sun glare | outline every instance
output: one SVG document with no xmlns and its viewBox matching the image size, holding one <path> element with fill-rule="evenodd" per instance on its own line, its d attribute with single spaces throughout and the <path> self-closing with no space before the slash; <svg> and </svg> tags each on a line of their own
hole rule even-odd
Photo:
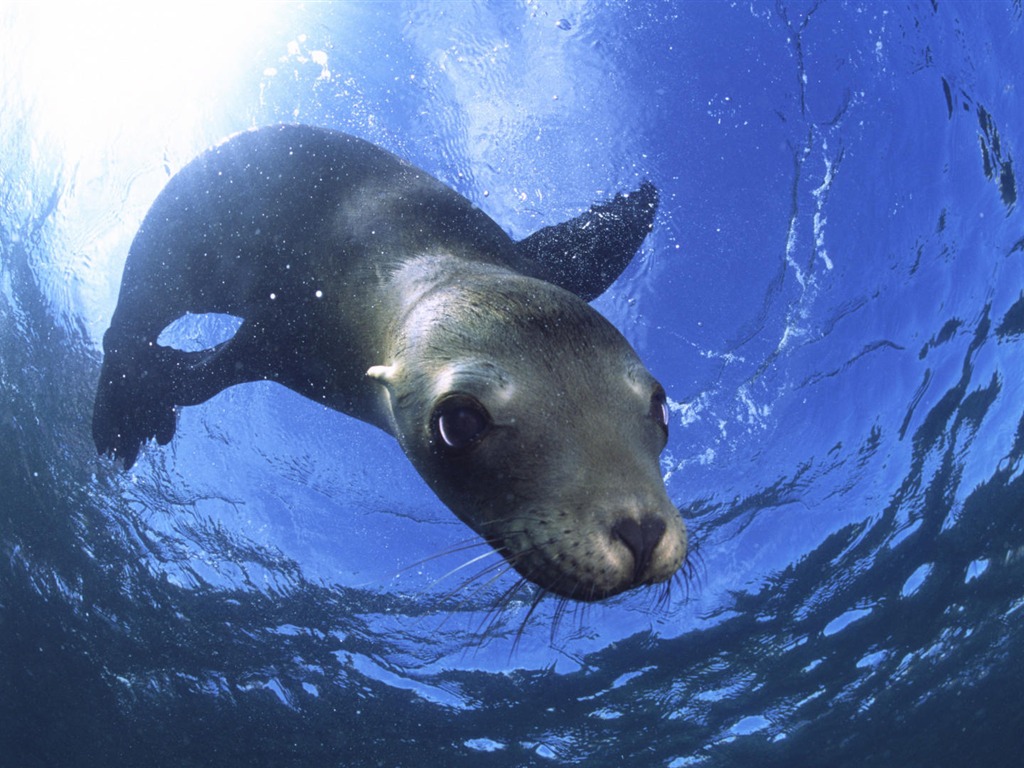
<svg viewBox="0 0 1024 768">
<path fill-rule="evenodd" d="M 211 2 L 61 3 L 0 3 L 0 21 L 6 44 L 0 47 L 1 140 L 9 141 L 19 131 L 24 161 L 39 169 L 42 195 L 60 184 L 60 246 L 49 250 L 39 268 L 42 280 L 69 305 L 75 305 L 97 343 L 110 318 L 117 295 L 117 286 L 128 244 L 149 205 L 172 173 L 207 145 L 245 127 L 264 67 L 263 54 L 276 25 L 292 6 L 266 2 Z"/>
<path fill-rule="evenodd" d="M 273 3 L 247 2 L 172 3 L 168 2 L 82 3 L 55 5 L 46 3 L 22 4 L 18 27 L 23 34 L 22 82 L 41 128 L 71 147 L 86 147 L 135 128 L 156 124 L 188 124 L 200 117 L 205 107 L 245 73 L 261 31 L 267 29 L 273 16 L 282 6 Z"/>
</svg>

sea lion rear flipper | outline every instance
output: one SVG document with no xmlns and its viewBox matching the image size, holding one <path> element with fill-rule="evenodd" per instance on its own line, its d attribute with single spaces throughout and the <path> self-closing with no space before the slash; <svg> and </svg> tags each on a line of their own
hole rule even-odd
<svg viewBox="0 0 1024 768">
<path fill-rule="evenodd" d="M 106 342 L 106 349 L 94 406 L 92 430 L 97 451 L 123 460 L 126 470 L 133 465 L 143 443 L 154 436 L 162 446 L 170 441 L 176 429 L 176 412 L 170 395 L 170 383 L 164 370 L 166 363 L 161 361 L 153 346 L 139 347 L 133 352 L 130 346 L 116 346 Z"/>
<path fill-rule="evenodd" d="M 247 345 L 234 343 L 232 339 L 205 350 L 188 352 L 157 344 L 112 340 L 110 332 L 104 340 L 105 354 L 93 412 L 93 438 L 98 451 L 123 460 L 126 470 L 133 465 L 143 444 L 152 437 L 162 446 L 170 442 L 176 430 L 177 406 L 201 404 L 229 386 L 258 378 L 244 363 Z M 243 332 L 241 338 L 248 342 L 250 335 Z"/>
<path fill-rule="evenodd" d="M 630 262 L 652 226 L 658 202 L 658 191 L 652 183 L 645 181 L 638 190 L 628 194 L 619 194 L 609 202 L 595 205 L 579 216 L 567 222 L 543 228 L 513 246 L 519 261 L 516 267 L 526 274 L 546 280 L 572 292 L 589 302 L 601 295 L 618 277 Z"/>
</svg>

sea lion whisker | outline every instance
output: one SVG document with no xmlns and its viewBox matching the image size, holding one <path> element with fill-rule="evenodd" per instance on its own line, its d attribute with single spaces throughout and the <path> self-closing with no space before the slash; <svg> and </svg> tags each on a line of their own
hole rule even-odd
<svg viewBox="0 0 1024 768">
<path fill-rule="evenodd" d="M 569 609 L 571 604 L 570 598 L 559 595 L 552 619 L 550 640 L 553 645 L 556 639 L 559 626 Z M 585 604 L 578 604 L 585 607 Z"/>
<path fill-rule="evenodd" d="M 547 519 L 543 515 L 537 512 L 532 512 L 528 514 L 518 514 L 513 516 L 494 518 L 482 521 L 476 524 L 482 527 L 497 525 L 508 526 L 509 524 L 521 522 L 529 522 L 534 523 L 543 522 Z"/>
<path fill-rule="evenodd" d="M 475 581 L 479 580 L 493 572 L 495 574 L 485 582 L 476 586 L 472 592 L 460 601 L 459 605 L 465 605 L 478 594 L 500 578 L 514 567 L 514 563 L 508 560 L 502 559 L 485 567 L 478 572 L 467 578 L 441 598 L 442 601 L 450 600 L 457 594 L 461 592 Z M 501 550 L 493 550 L 497 553 L 506 554 Z"/>
<path fill-rule="evenodd" d="M 696 549 L 688 552 L 682 564 L 669 580 L 662 584 L 655 602 L 655 610 L 666 611 L 672 603 L 673 595 L 673 588 L 677 588 L 682 591 L 683 601 L 688 601 L 691 596 L 691 591 L 701 587 L 701 573 L 704 569 L 703 559 Z"/>
<path fill-rule="evenodd" d="M 475 634 L 482 638 L 493 632 L 500 618 L 507 609 L 510 603 L 523 588 L 531 585 L 531 581 L 524 576 L 520 576 L 517 580 L 500 595 L 480 620 L 475 629 Z M 518 645 L 523 627 L 520 627 L 509 656 L 510 660 Z M 546 593 L 541 590 L 539 595 L 533 599 L 533 604 L 530 610 L 531 614 L 538 600 Z M 509 565 L 502 573 L 494 577 L 495 579 L 504 575 L 513 566 Z"/>
<path fill-rule="evenodd" d="M 482 571 L 467 579 L 455 589 L 443 596 L 441 600 L 446 601 L 452 598 L 467 586 L 487 573 L 497 571 L 486 583 L 477 586 L 472 593 L 460 600 L 457 606 L 447 611 L 446 615 L 439 626 L 443 626 L 445 622 L 455 614 L 458 608 L 468 605 L 475 595 L 506 574 L 513 567 L 504 561 L 500 561 L 490 565 Z M 495 610 L 493 605 L 487 612 L 474 632 L 481 635 L 481 628 L 488 618 Z"/>
<path fill-rule="evenodd" d="M 435 560 L 462 552 L 480 547 L 489 547 L 489 543 L 475 536 L 459 542 L 450 547 L 425 557 L 401 568 L 398 573 L 401 574 Z"/>
<path fill-rule="evenodd" d="M 670 604 L 671 606 L 672 591 L 672 587 L 678 577 L 676 574 L 673 578 L 663 584 L 659 590 L 659 594 L 656 600 L 656 609 L 660 611 L 665 611 Z"/>
<path fill-rule="evenodd" d="M 692 586 L 699 590 L 706 575 L 706 566 L 699 545 L 688 549 L 683 562 L 680 567 L 676 572 L 674 576 L 682 579 L 685 586 L 687 597 Z"/>
<path fill-rule="evenodd" d="M 461 592 L 474 583 L 488 577 L 484 582 L 474 585 L 473 589 L 469 594 L 465 595 L 464 602 L 470 601 L 514 568 L 505 559 L 491 564 L 464 580 L 456 589 L 455 592 Z"/>
<path fill-rule="evenodd" d="M 518 591 L 529 581 L 524 577 L 521 576 L 497 598 L 494 603 L 486 612 L 478 624 L 476 630 L 477 635 L 485 635 L 490 633 L 499 617 L 505 610 Z M 508 571 L 506 569 L 499 577 Z"/>
<path fill-rule="evenodd" d="M 512 646 L 510 656 L 516 652 L 524 634 L 527 625 L 539 604 L 548 593 L 547 590 L 540 588 L 536 593 L 526 614 L 515 635 Z"/>
<path fill-rule="evenodd" d="M 516 594 L 524 585 L 528 583 L 526 577 L 520 576 L 514 583 L 503 591 L 486 611 L 476 626 L 475 635 L 483 637 L 492 632 L 500 617 Z M 509 565 L 507 569 L 493 578 L 499 578 L 509 571 L 513 566 Z"/>
<path fill-rule="evenodd" d="M 592 603 L 586 602 L 574 601 L 569 598 L 565 598 L 567 603 L 565 611 L 567 615 L 570 611 L 576 622 L 575 629 L 576 633 L 582 633 L 584 628 L 588 624 L 587 619 L 588 612 L 591 610 Z M 554 643 L 554 634 L 552 637 L 552 643 Z"/>
<path fill-rule="evenodd" d="M 488 549 L 488 551 L 476 556 L 454 568 L 435 580 L 430 586 L 433 587 L 442 581 L 462 570 L 480 561 L 493 556 L 499 554 L 495 549 Z M 469 583 L 479 577 L 479 573 L 471 578 Z"/>
</svg>

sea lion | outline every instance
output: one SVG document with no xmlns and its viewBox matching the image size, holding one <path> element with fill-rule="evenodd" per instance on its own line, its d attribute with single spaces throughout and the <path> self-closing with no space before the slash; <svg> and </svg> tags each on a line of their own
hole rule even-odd
<svg viewBox="0 0 1024 768">
<path fill-rule="evenodd" d="M 657 461 L 669 432 L 665 393 L 621 334 L 587 303 L 602 293 L 629 263 L 652 225 L 658 194 L 651 183 L 516 242 L 476 206 L 420 169 L 357 137 L 307 126 L 281 125 L 241 133 L 202 154 L 173 176 L 151 207 L 131 245 L 112 322 L 103 339 L 104 356 L 94 409 L 93 432 L 96 447 L 131 466 L 149 437 L 164 445 L 173 438 L 178 408 L 203 402 L 230 385 L 269 379 L 392 434 L 435 494 L 526 578 L 551 593 L 581 601 L 599 600 L 631 588 L 670 580 L 684 560 L 688 540 L 679 512 L 667 497 Z M 186 313 L 225 313 L 243 319 L 234 337 L 209 349 L 190 353 L 157 344 L 161 330 Z"/>
</svg>

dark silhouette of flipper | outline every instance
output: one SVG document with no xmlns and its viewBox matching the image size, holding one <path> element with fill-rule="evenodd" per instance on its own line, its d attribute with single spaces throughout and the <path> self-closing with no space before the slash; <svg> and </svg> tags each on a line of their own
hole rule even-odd
<svg viewBox="0 0 1024 768">
<path fill-rule="evenodd" d="M 652 227 L 658 203 L 658 191 L 652 183 L 645 181 L 638 190 L 628 194 L 619 194 L 610 202 L 594 205 L 581 215 L 566 222 L 544 228 L 515 244 L 516 255 L 519 261 L 516 266 L 523 273 L 546 280 L 572 292 L 589 302 L 605 292 L 629 264 Z"/>
<path fill-rule="evenodd" d="M 113 342 L 109 330 L 104 342 L 105 352 L 93 413 L 93 438 L 98 451 L 123 460 L 125 469 L 130 468 L 135 462 L 142 444 L 154 437 L 161 446 L 169 443 L 176 429 L 176 409 L 170 393 L 171 371 L 176 364 L 173 358 L 187 353 L 155 345 L 135 346 L 129 342 L 121 343 Z"/>
</svg>

